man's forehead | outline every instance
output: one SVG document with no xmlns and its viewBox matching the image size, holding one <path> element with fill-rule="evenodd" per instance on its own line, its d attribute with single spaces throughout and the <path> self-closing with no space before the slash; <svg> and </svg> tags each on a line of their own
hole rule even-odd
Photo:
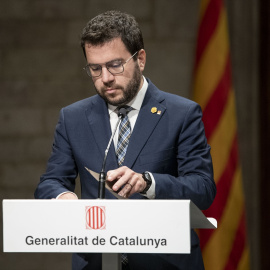
<svg viewBox="0 0 270 270">
<path fill-rule="evenodd" d="M 116 59 L 120 59 L 125 58 L 129 56 L 129 53 L 121 39 L 120 40 L 116 39 L 113 40 L 99 45 L 95 45 L 88 43 L 85 44 L 85 49 L 86 55 L 88 62 L 97 63 L 102 63 L 110 61 Z"/>
</svg>

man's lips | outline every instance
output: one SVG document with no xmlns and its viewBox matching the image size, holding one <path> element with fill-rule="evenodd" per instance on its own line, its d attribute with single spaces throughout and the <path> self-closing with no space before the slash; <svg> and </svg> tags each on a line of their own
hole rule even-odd
<svg viewBox="0 0 270 270">
<path fill-rule="evenodd" d="M 106 87 L 105 92 L 109 94 L 116 93 L 114 92 L 121 90 L 118 88 L 107 88 Z"/>
<path fill-rule="evenodd" d="M 112 92 L 118 90 L 115 88 L 108 88 L 104 91 L 108 92 Z"/>
</svg>

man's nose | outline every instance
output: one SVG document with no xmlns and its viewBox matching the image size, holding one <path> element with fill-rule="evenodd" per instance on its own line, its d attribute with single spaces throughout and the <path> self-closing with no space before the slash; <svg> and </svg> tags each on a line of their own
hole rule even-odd
<svg viewBox="0 0 270 270">
<path fill-rule="evenodd" d="M 102 72 L 101 76 L 102 80 L 103 83 L 107 83 L 113 81 L 115 79 L 113 74 L 110 73 L 106 67 L 104 67 L 102 68 Z"/>
</svg>

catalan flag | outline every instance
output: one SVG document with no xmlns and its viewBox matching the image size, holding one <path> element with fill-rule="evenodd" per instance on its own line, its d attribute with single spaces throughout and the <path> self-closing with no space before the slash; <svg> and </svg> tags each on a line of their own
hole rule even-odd
<svg viewBox="0 0 270 270">
<path fill-rule="evenodd" d="M 215 179 L 217 187 L 217 194 L 214 202 L 210 208 L 205 212 L 206 216 L 217 218 L 218 224 L 218 229 L 214 230 L 202 230 L 199 232 L 201 241 L 201 246 L 206 270 L 249 270 L 249 251 L 246 233 L 245 206 L 243 193 L 241 167 L 239 162 L 237 132 L 237 126 L 234 91 L 232 81 L 229 41 L 228 34 L 227 17 L 224 5 L 223 0 L 202 0 L 200 8 L 200 18 L 195 62 L 194 77 L 194 89 L 193 99 L 201 105 L 203 112 L 203 119 L 206 135 L 210 144 L 213 161 Z"/>
</svg>

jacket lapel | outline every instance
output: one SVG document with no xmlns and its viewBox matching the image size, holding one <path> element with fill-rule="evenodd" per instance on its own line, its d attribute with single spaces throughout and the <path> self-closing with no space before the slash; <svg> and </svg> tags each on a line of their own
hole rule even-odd
<svg viewBox="0 0 270 270">
<path fill-rule="evenodd" d="M 133 131 L 130 139 L 127 151 L 123 165 L 128 166 L 126 167 L 132 168 L 144 146 L 147 142 L 148 139 L 154 131 L 155 127 L 159 122 L 167 108 L 160 102 L 164 100 L 162 96 L 160 91 L 149 81 L 149 85 L 141 108 Z"/>
<path fill-rule="evenodd" d="M 97 95 L 93 102 L 93 105 L 86 110 L 86 115 L 92 132 L 95 140 L 95 142 L 99 149 L 101 160 L 103 161 L 105 155 L 105 151 L 108 145 L 111 135 L 111 131 L 109 115 L 108 110 L 106 103 L 103 99 L 98 96 Z M 118 166 L 114 147 L 112 142 L 110 149 L 108 153 L 106 166 L 105 170 L 114 169 Z M 102 162 L 99 167 L 102 168 Z"/>
</svg>

